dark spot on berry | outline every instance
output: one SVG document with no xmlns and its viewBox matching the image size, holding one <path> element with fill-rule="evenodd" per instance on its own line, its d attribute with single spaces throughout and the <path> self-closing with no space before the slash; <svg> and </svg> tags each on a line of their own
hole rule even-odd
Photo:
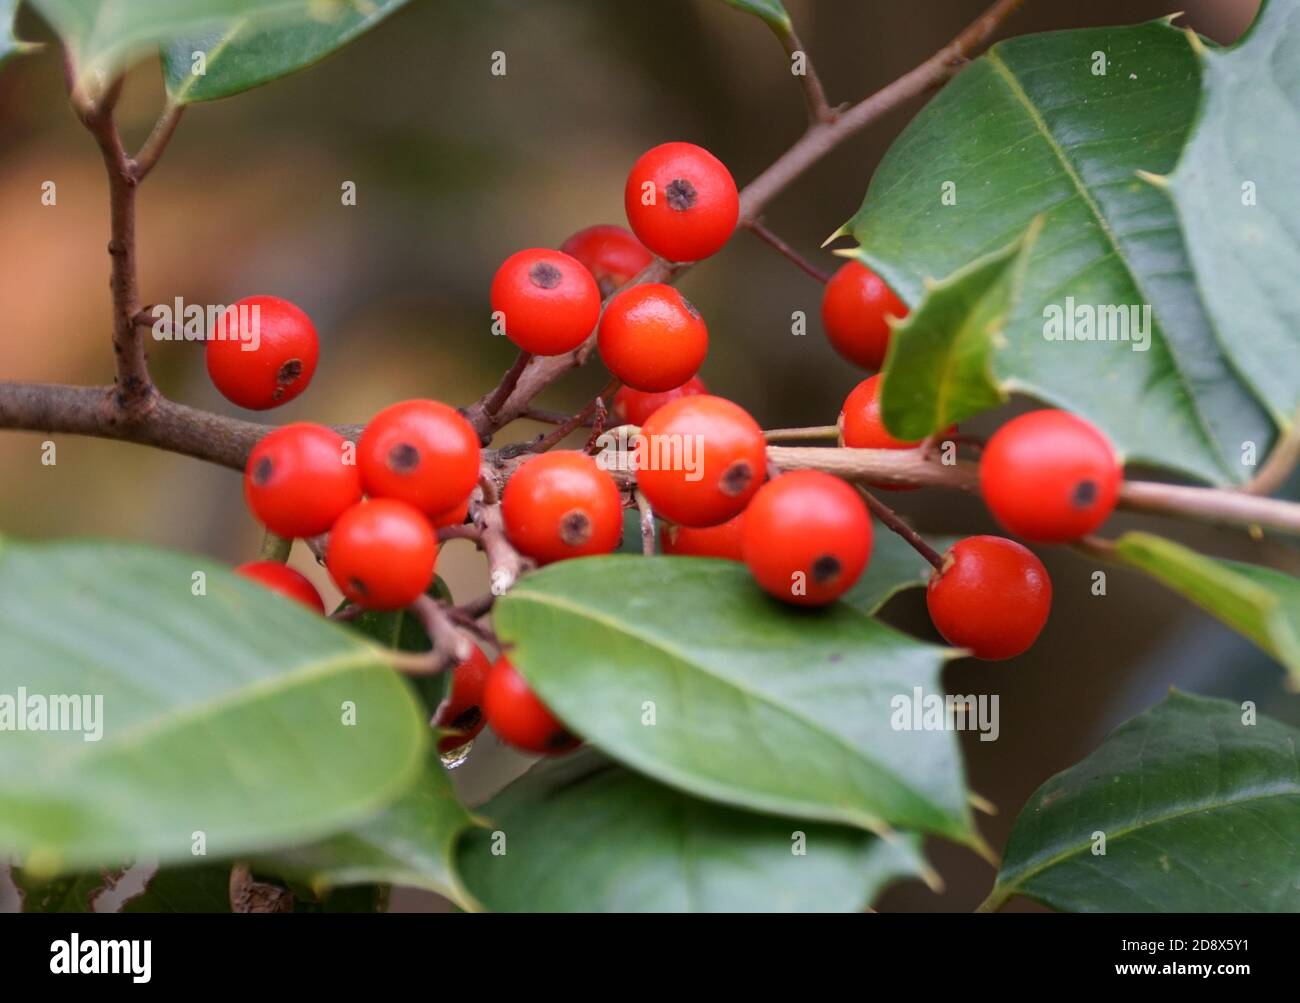
<svg viewBox="0 0 1300 1003">
<path fill-rule="evenodd" d="M 1091 506 L 1097 499 L 1098 490 L 1096 482 L 1091 480 L 1082 480 L 1076 484 L 1072 497 L 1073 505 L 1077 508 L 1086 508 Z"/>
<path fill-rule="evenodd" d="M 283 397 L 285 392 L 302 374 L 303 366 L 301 360 L 295 358 L 286 361 L 277 372 L 276 379 L 276 387 L 272 395 L 273 400 L 278 401 Z"/>
<path fill-rule="evenodd" d="M 840 561 L 834 555 L 827 554 L 819 557 L 814 561 L 811 570 L 813 580 L 819 584 L 828 584 L 834 581 L 840 576 L 842 569 Z"/>
<path fill-rule="evenodd" d="M 553 264 L 544 261 L 534 264 L 529 272 L 529 278 L 533 285 L 546 290 L 553 289 L 559 285 L 563 277 L 562 272 Z"/>
<path fill-rule="evenodd" d="M 724 471 L 718 483 L 719 488 L 723 494 L 733 497 L 740 495 L 748 488 L 754 478 L 753 469 L 747 460 L 736 460 Z"/>
<path fill-rule="evenodd" d="M 546 745 L 553 750 L 559 750 L 564 749 L 573 744 L 576 740 L 574 736 L 566 730 L 561 728 L 556 730 L 548 739 Z"/>
<path fill-rule="evenodd" d="M 396 444 L 389 450 L 386 463 L 389 469 L 395 473 L 402 474 L 410 473 L 419 466 L 421 457 L 419 450 L 411 444 L 402 442 Z"/>
<path fill-rule="evenodd" d="M 252 472 L 252 480 L 255 485 L 259 486 L 263 486 L 268 483 L 272 475 L 275 466 L 269 457 L 262 457 L 257 461 Z"/>
<path fill-rule="evenodd" d="M 559 529 L 560 538 L 566 545 L 575 546 L 580 546 L 588 542 L 592 535 L 592 522 L 586 512 L 580 509 L 575 509 L 566 513 L 561 517 Z"/>
<path fill-rule="evenodd" d="M 368 594 L 368 589 L 362 580 L 354 576 L 349 576 L 349 586 L 354 593 L 363 596 Z"/>
<path fill-rule="evenodd" d="M 676 211 L 684 211 L 693 207 L 697 200 L 697 192 L 691 182 L 685 179 L 679 178 L 670 182 L 665 189 L 665 193 L 669 207 Z"/>
<path fill-rule="evenodd" d="M 474 706 L 465 710 L 450 722 L 448 726 L 454 730 L 468 731 L 476 727 L 483 717 L 480 707 Z"/>
</svg>

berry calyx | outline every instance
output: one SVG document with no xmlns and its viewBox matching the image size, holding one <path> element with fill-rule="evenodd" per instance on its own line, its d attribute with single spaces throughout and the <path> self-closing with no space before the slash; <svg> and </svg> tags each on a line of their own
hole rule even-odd
<svg viewBox="0 0 1300 1003">
<path fill-rule="evenodd" d="M 653 413 L 666 404 L 679 398 L 704 394 L 708 392 L 705 384 L 697 375 L 679 386 L 663 392 L 649 393 L 626 386 L 620 387 L 615 394 L 612 404 L 612 411 L 619 421 L 639 426 L 643 425 Z"/>
<path fill-rule="evenodd" d="M 457 732 L 440 738 L 438 744 L 439 752 L 447 753 L 472 741 L 486 725 L 486 718 L 482 710 L 483 692 L 491 665 L 482 650 L 475 646 L 470 657 L 452 670 L 452 682 L 450 692 L 435 714 L 432 722 L 435 726 Z"/>
<path fill-rule="evenodd" d="M 466 502 L 478 481 L 480 458 L 479 435 L 458 411 L 437 401 L 418 399 L 392 404 L 374 416 L 358 440 L 357 461 L 365 491 L 373 497 L 387 497 L 405 501 L 434 519 Z"/>
<path fill-rule="evenodd" d="M 576 748 L 580 742 L 568 732 L 534 693 L 513 665 L 502 655 L 492 666 L 485 683 L 483 695 L 483 710 L 492 729 L 501 740 L 524 751 L 539 754 L 558 754 Z"/>
<path fill-rule="evenodd" d="M 438 549 L 435 533 L 425 516 L 409 504 L 393 499 L 378 498 L 360 502 L 342 514 L 331 529 L 326 556 L 326 566 L 335 584 L 348 599 L 364 608 L 374 610 L 396 610 L 408 606 L 424 593 L 433 579 Z"/>
<path fill-rule="evenodd" d="M 571 255 L 551 249 L 529 249 L 517 252 L 506 259 L 498 269 L 492 282 L 490 295 L 492 310 L 504 318 L 504 333 L 519 349 L 539 355 L 559 355 L 574 349 L 585 340 L 595 327 L 600 315 L 601 295 L 591 272 Z"/>
<path fill-rule="evenodd" d="M 1123 470 L 1109 441 L 1092 423 L 1061 410 L 1047 409 L 1026 413 L 1003 425 L 989 440 L 980 458 L 980 487 L 987 507 L 1004 529 L 1035 542 L 1068 542 L 1092 532 L 1107 519 L 1117 502 Z"/>
<path fill-rule="evenodd" d="M 235 573 L 257 582 L 269 589 L 296 601 L 323 616 L 325 611 L 323 602 L 315 587 L 304 575 L 282 563 L 272 560 L 260 560 L 242 564 L 234 568 Z"/>
<path fill-rule="evenodd" d="M 819 471 L 800 470 L 778 476 L 759 490 L 745 511 L 743 542 L 744 560 L 759 585 L 775 598 L 797 605 L 824 605 L 839 597 L 854 585 L 869 562 L 872 546 L 872 527 L 869 513 L 858 492 L 836 477 Z"/>
<path fill-rule="evenodd" d="M 741 512 L 763 483 L 766 472 L 766 442 L 760 425 L 742 408 L 726 399 L 707 394 L 676 399 L 657 410 L 641 427 L 634 455 L 639 487 L 659 516 L 682 526 L 697 527 L 718 525 Z"/>
<path fill-rule="evenodd" d="M 294 423 L 272 430 L 254 446 L 247 462 L 244 477 L 244 491 L 248 506 L 258 520 L 273 533 L 286 538 L 310 537 L 326 532 L 343 512 L 360 501 L 362 493 L 361 479 L 346 440 L 331 429 L 311 423 Z"/>
<path fill-rule="evenodd" d="M 658 283 L 648 283 L 632 287 L 617 294 L 607 307 L 600 321 L 598 332 L 598 345 L 602 360 L 613 375 L 632 388 L 649 393 L 665 392 L 681 386 L 694 376 L 708 352 L 708 330 L 698 311 L 673 287 Z"/>
<path fill-rule="evenodd" d="M 1050 611 L 1052 591 L 1049 575 L 1037 556 L 1013 540 L 992 536 L 975 536 L 958 541 L 944 556 L 942 567 L 934 571 L 927 586 L 927 606 L 936 629 L 950 644 L 970 650 L 974 657 L 987 660 L 1005 659 L 1021 654 L 1031 646 L 1045 625 Z"/>
<path fill-rule="evenodd" d="M 626 228 L 610 224 L 599 224 L 580 230 L 565 240 L 560 249 L 583 264 L 595 279 L 602 297 L 607 297 L 625 284 L 653 261 L 653 254 Z"/>
<path fill-rule="evenodd" d="M 625 186 L 625 208 L 630 226 L 644 245 L 669 261 L 688 262 L 702 260 L 717 252 L 733 234 L 739 215 L 739 199 L 734 179 L 724 164 L 706 150 L 691 143 L 671 142 L 654 147 L 641 156 L 632 168 Z"/>
<path fill-rule="evenodd" d="M 850 261 L 839 269 L 825 287 L 822 305 L 823 326 L 832 345 L 844 358 L 864 368 L 879 370 L 884 362 L 891 334 L 887 317 L 904 318 L 908 312 L 907 307 L 874 271 L 857 261 Z"/>
<path fill-rule="evenodd" d="M 228 307 L 206 343 L 206 362 L 209 375 L 219 392 L 237 406 L 253 410 L 266 410 L 286 403 L 301 394 L 308 386 L 316 369 L 319 349 L 317 332 L 309 317 L 294 304 L 274 296 L 251 296 Z"/>
<path fill-rule="evenodd" d="M 579 452 L 565 450 L 541 454 L 526 461 L 511 476 L 502 495 L 502 515 L 508 539 L 518 550 L 542 564 L 570 558 L 612 552 L 619 544 L 622 531 L 621 496 L 613 480 L 591 457 Z"/>
<path fill-rule="evenodd" d="M 665 527 L 661 536 L 663 552 L 668 555 L 710 557 L 743 561 L 743 529 L 745 516 L 744 512 L 716 526 L 694 528 L 670 524 Z"/>
</svg>

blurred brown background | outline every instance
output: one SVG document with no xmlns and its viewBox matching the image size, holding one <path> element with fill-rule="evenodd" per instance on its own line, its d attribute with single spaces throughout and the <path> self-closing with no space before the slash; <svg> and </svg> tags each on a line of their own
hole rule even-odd
<svg viewBox="0 0 1300 1003">
<path fill-rule="evenodd" d="M 321 363 L 310 391 L 266 420 L 358 421 L 404 396 L 433 396 L 461 406 L 491 386 L 514 352 L 488 332 L 488 285 L 497 263 L 519 247 L 559 244 L 570 232 L 594 222 L 621 222 L 625 173 L 640 151 L 670 138 L 700 142 L 722 158 L 743 185 L 796 138 L 803 126 L 803 102 L 776 41 L 762 24 L 713 0 L 660 0 L 653 4 L 568 0 L 416 0 L 407 8 L 321 66 L 238 97 L 192 108 L 140 201 L 141 282 L 144 299 L 226 304 L 254 292 L 287 296 L 311 313 L 323 337 Z M 1000 847 L 1020 805 L 1040 782 L 1087 753 L 1112 726 L 1158 700 L 1167 686 L 1257 700 L 1261 709 L 1296 722 L 1296 702 L 1281 695 L 1281 670 L 1232 634 L 1155 586 L 1113 570 L 1105 598 L 1089 594 L 1092 563 L 1059 548 L 1046 554 L 1058 594 L 1053 619 L 1034 651 L 1007 664 L 957 663 L 946 671 L 950 691 L 1000 694 L 1002 733 L 997 743 L 966 742 L 971 785 L 1002 808 L 983 828 Z M 68 109 L 56 53 L 11 63 L 0 76 L 0 378 L 95 383 L 110 381 L 106 189 L 97 151 Z M 58 465 L 41 466 L 39 435 L 0 433 L 0 532 L 31 537 L 105 535 L 200 551 L 237 563 L 255 555 L 260 533 L 244 508 L 237 474 L 135 446 L 58 436 Z M 682 287 L 709 319 L 713 348 L 702 374 L 712 389 L 745 405 L 768 427 L 833 423 L 845 393 L 863 376 L 834 355 L 816 328 L 820 287 L 752 238 L 740 233 L 719 256 L 684 276 Z M 786 0 L 833 101 L 856 100 L 918 63 L 970 21 L 987 0 Z M 770 208 L 767 223 L 825 269 L 838 262 L 817 246 L 859 206 L 873 167 L 919 104 L 894 114 L 829 156 Z M 1169 0 L 1031 0 L 1006 33 L 1139 21 L 1169 13 Z M 965 851 L 934 847 L 949 890 L 940 897 L 913 883 L 895 888 L 880 909 L 969 909 L 987 893 L 992 871 Z M 152 371 L 165 394 L 190 404 L 246 417 L 211 389 L 198 346 L 164 342 L 151 348 Z M 896 499 L 922 529 L 981 533 L 993 528 L 976 502 L 923 492 Z M 119 116 L 131 147 L 146 136 L 163 97 L 157 65 L 151 61 L 131 74 Z M 1185 0 L 1185 23 L 1224 43 L 1249 24 L 1258 0 Z M 1298 568 L 1294 551 L 1197 528 L 1182 534 L 1216 552 Z M 484 590 L 482 566 L 466 543 L 453 543 L 440 568 L 459 596 Z M 598 366 L 552 390 L 546 406 L 576 408 L 604 382 Z M 932 636 L 920 592 L 896 598 L 887 615 L 922 636 Z M 464 782 L 480 789 L 502 765 L 489 755 Z M 793 309 L 806 309 L 813 329 L 805 339 L 789 336 Z M 41 206 L 41 184 L 57 183 L 58 205 Z M 358 186 L 358 206 L 339 204 L 344 181 Z M 496 50 L 508 56 L 504 78 L 488 72 Z M 327 587 L 324 576 L 298 552 L 294 562 Z M 28 38 L 47 35 L 30 14 L 22 23 Z M 986 433 L 1003 415 L 969 423 L 972 433 Z M 502 438 L 524 438 L 535 429 L 518 424 Z"/>
</svg>

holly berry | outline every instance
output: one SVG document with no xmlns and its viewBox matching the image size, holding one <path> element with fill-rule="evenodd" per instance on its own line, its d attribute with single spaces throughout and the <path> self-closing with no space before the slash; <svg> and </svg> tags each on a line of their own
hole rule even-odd
<svg viewBox="0 0 1300 1003">
<path fill-rule="evenodd" d="M 211 379 L 221 394 L 237 406 L 253 410 L 264 410 L 280 406 L 295 398 L 307 388 L 316 368 L 319 350 L 317 332 L 309 317 L 294 304 L 274 296 L 252 296 L 239 301 L 226 310 L 216 330 L 209 333 L 206 349 L 206 364 Z"/>
<path fill-rule="evenodd" d="M 467 496 L 461 503 L 443 512 L 431 517 L 434 527 L 439 529 L 447 527 L 463 525 L 467 521 L 469 508 L 469 499 Z"/>
<path fill-rule="evenodd" d="M 659 393 L 648 393 L 626 386 L 621 386 L 615 394 L 612 405 L 612 411 L 621 422 L 641 426 L 654 412 L 667 403 L 682 397 L 704 394 L 708 392 L 704 383 L 697 375 L 679 386 Z"/>
<path fill-rule="evenodd" d="M 245 469 L 244 490 L 247 503 L 254 515 L 273 533 L 285 538 L 310 537 L 326 532 L 346 509 L 360 501 L 362 493 L 361 480 L 356 465 L 352 463 L 347 441 L 329 428 L 311 423 L 293 423 L 276 429 L 264 436 L 252 449 Z"/>
<path fill-rule="evenodd" d="M 743 513 L 715 526 L 695 528 L 670 524 L 665 527 L 661 537 L 663 552 L 669 555 L 711 557 L 743 561 L 743 529 L 745 517 Z"/>
<path fill-rule="evenodd" d="M 595 327 L 600 315 L 601 295 L 591 272 L 576 259 L 560 251 L 545 249 L 529 249 L 517 252 L 505 260 L 494 276 L 490 294 L 492 309 L 504 317 L 506 336 L 522 350 L 540 355 L 559 355 L 574 349 L 585 340 Z"/>
<path fill-rule="evenodd" d="M 365 491 L 371 496 L 396 498 L 412 505 L 430 517 L 438 517 L 465 502 L 479 478 L 480 450 L 478 434 L 464 417 L 454 409 L 437 401 L 417 399 L 391 405 L 374 416 L 358 440 L 357 461 Z"/>
<path fill-rule="evenodd" d="M 634 454 L 639 486 L 657 514 L 670 521 L 688 527 L 712 526 L 726 521 L 744 509 L 761 485 L 766 473 L 766 442 L 759 424 L 742 408 L 726 399 L 707 394 L 676 399 L 657 410 L 642 426 Z"/>
<path fill-rule="evenodd" d="M 582 263 L 595 279 L 602 297 L 607 297 L 625 284 L 653 261 L 653 255 L 625 228 L 609 224 L 601 224 L 585 228 L 572 235 L 559 248 Z"/>
<path fill-rule="evenodd" d="M 1036 542 L 1065 542 L 1085 536 L 1103 523 L 1116 505 L 1122 473 L 1120 464 L 1108 439 L 1092 423 L 1063 411 L 1048 409 L 1023 414 L 1002 426 L 989 440 L 980 459 L 980 485 L 984 500 L 996 520 L 1008 531 Z"/>
<path fill-rule="evenodd" d="M 839 420 L 842 439 L 845 446 L 856 448 L 887 449 L 902 449 L 913 448 L 920 444 L 920 440 L 908 441 L 897 439 L 885 427 L 881 412 L 880 390 L 882 378 L 879 373 L 860 382 L 846 398 Z"/>
<path fill-rule="evenodd" d="M 822 605 L 833 601 L 853 586 L 869 562 L 872 546 L 872 526 L 867 508 L 855 490 L 837 478 L 819 471 L 805 470 L 783 474 L 761 487 L 745 511 L 743 538 L 744 559 L 758 584 L 777 599 L 799 605 Z"/>
<path fill-rule="evenodd" d="M 569 558 L 610 552 L 619 545 L 622 531 L 621 499 L 617 486 L 589 455 L 573 451 L 555 451 L 534 457 L 524 462 L 511 476 L 502 495 L 502 514 L 508 538 L 517 549 L 542 564 Z"/>
<path fill-rule="evenodd" d="M 472 741 L 486 725 L 486 719 L 482 711 L 483 693 L 490 665 L 482 650 L 475 646 L 470 657 L 453 669 L 450 693 L 438 709 L 432 722 L 435 726 L 458 732 L 439 738 L 439 752 L 447 753 Z"/>
<path fill-rule="evenodd" d="M 658 283 L 648 283 L 632 287 L 616 295 L 607 307 L 600 321 L 598 332 L 598 345 L 602 360 L 613 375 L 629 386 L 647 393 L 667 392 L 681 386 L 694 376 L 707 354 L 708 331 L 699 313 L 674 287 Z"/>
<path fill-rule="evenodd" d="M 317 590 L 307 578 L 297 571 L 280 562 L 272 560 L 261 560 L 242 564 L 234 569 L 235 573 L 261 584 L 271 590 L 298 602 L 319 614 L 324 615 L 324 604 Z"/>
<path fill-rule="evenodd" d="M 885 358 L 891 333 L 887 317 L 904 318 L 908 312 L 907 308 L 877 274 L 859 262 L 851 261 L 842 266 L 825 286 L 822 305 L 823 326 L 833 346 L 844 358 L 867 369 L 880 369 Z"/>
<path fill-rule="evenodd" d="M 396 610 L 408 606 L 424 593 L 432 581 L 438 550 L 435 532 L 424 515 L 407 503 L 393 499 L 377 498 L 355 504 L 338 518 L 330 533 L 326 556 L 326 566 L 334 582 L 347 598 L 358 605 L 370 610 Z"/>
<path fill-rule="evenodd" d="M 702 260 L 717 252 L 729 239 L 737 224 L 739 212 L 738 192 L 732 175 L 721 161 L 699 146 L 682 142 L 670 142 L 655 147 L 643 154 L 631 170 L 625 188 L 625 208 L 631 228 L 644 245 L 667 260 L 685 262 Z"/>
<path fill-rule="evenodd" d="M 485 683 L 483 695 L 483 710 L 492 729 L 503 741 L 522 750 L 537 754 L 554 754 L 568 751 L 580 744 L 553 715 L 528 686 L 526 682 L 505 656 L 500 656 L 492 666 Z"/>
<path fill-rule="evenodd" d="M 988 660 L 1006 659 L 1022 653 L 1032 645 L 1046 622 L 1050 610 L 1052 590 L 1050 579 L 1041 561 L 1025 547 L 1009 539 L 992 536 L 975 536 L 958 541 L 944 556 L 942 567 L 933 573 L 927 586 L 927 604 L 934 626 L 951 645 L 969 649 L 975 657 Z"/>
</svg>

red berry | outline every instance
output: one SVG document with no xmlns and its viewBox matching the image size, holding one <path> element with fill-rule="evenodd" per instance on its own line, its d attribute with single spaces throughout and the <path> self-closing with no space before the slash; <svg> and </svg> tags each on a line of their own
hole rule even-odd
<svg viewBox="0 0 1300 1003">
<path fill-rule="evenodd" d="M 663 552 L 669 555 L 711 557 L 743 561 L 743 529 L 745 512 L 715 526 L 695 528 L 668 524 L 662 534 Z"/>
<path fill-rule="evenodd" d="M 625 228 L 607 223 L 583 229 L 569 237 L 559 249 L 582 263 L 592 273 L 602 296 L 607 297 L 653 262 L 653 255 Z"/>
<path fill-rule="evenodd" d="M 320 595 L 308 579 L 297 571 L 277 561 L 269 560 L 260 560 L 239 565 L 234 569 L 235 573 L 261 584 L 271 590 L 296 601 L 322 615 L 325 611 Z"/>
<path fill-rule="evenodd" d="M 697 261 L 713 255 L 728 241 L 736 226 L 739 213 L 739 199 L 734 179 L 724 164 L 702 147 L 683 142 L 670 142 L 655 147 L 643 154 L 633 167 L 625 187 L 625 208 L 631 228 L 646 247 L 670 261 Z"/>
<path fill-rule="evenodd" d="M 762 484 L 766 471 L 766 442 L 761 428 L 744 409 L 726 399 L 705 394 L 676 399 L 659 409 L 642 425 L 635 452 L 638 485 L 658 515 L 680 525 L 694 527 L 717 525 L 740 513 Z"/>
<path fill-rule="evenodd" d="M 841 434 L 845 446 L 856 448 L 885 449 L 902 449 L 913 448 L 920 444 L 920 440 L 912 441 L 899 440 L 889 433 L 884 424 L 881 412 L 880 389 L 882 378 L 879 373 L 862 381 L 847 397 L 840 415 Z"/>
<path fill-rule="evenodd" d="M 599 467 L 594 459 L 580 452 L 556 451 L 539 455 L 524 462 L 511 476 L 502 495 L 502 514 L 508 537 L 518 550 L 542 564 L 569 558 L 610 552 L 618 546 L 622 530 L 621 497 L 612 478 Z"/>
<path fill-rule="evenodd" d="M 1092 424 L 1067 412 L 1049 409 L 1026 413 L 1003 425 L 989 440 L 980 459 L 980 484 L 985 503 L 998 522 L 1008 531 L 1036 542 L 1067 542 L 1090 533 L 1105 521 L 1116 505 L 1122 474 L 1120 464 L 1108 439 Z"/>
<path fill-rule="evenodd" d="M 439 529 L 447 527 L 463 525 L 467 520 L 469 508 L 469 499 L 467 496 L 460 504 L 440 513 L 430 517 L 434 527 Z"/>
<path fill-rule="evenodd" d="M 433 400 L 410 400 L 389 406 L 374 416 L 358 440 L 357 459 L 364 488 L 370 496 L 396 498 L 412 505 L 430 517 L 436 517 L 460 505 L 474 489 L 479 478 L 480 448 L 478 435 L 466 419 L 453 408 Z"/>
<path fill-rule="evenodd" d="M 758 584 L 778 599 L 798 605 L 822 605 L 833 601 L 853 586 L 869 562 L 872 546 L 872 525 L 866 505 L 854 489 L 834 476 L 819 471 L 805 470 L 779 475 L 760 489 L 745 512 L 743 547 L 745 561 Z"/>
<path fill-rule="evenodd" d="M 311 537 L 328 531 L 342 513 L 361 499 L 362 491 L 360 476 L 345 439 L 330 429 L 310 423 L 294 423 L 272 430 L 252 448 L 245 470 L 244 487 L 247 504 L 253 513 L 271 532 L 286 538 Z"/>
<path fill-rule="evenodd" d="M 483 693 L 490 665 L 482 650 L 476 646 L 468 659 L 453 669 L 451 690 L 445 701 L 439 707 L 433 721 L 435 726 L 459 732 L 439 739 L 439 752 L 446 753 L 464 745 L 475 738 L 487 723 L 482 711 Z"/>
<path fill-rule="evenodd" d="M 656 282 L 634 286 L 617 294 L 606 308 L 599 325 L 598 345 L 602 360 L 611 373 L 630 387 L 648 393 L 663 393 L 681 386 L 694 376 L 707 355 L 708 341 L 707 328 L 698 311 L 673 287 Z"/>
<path fill-rule="evenodd" d="M 1047 620 L 1051 604 L 1052 584 L 1040 559 L 1015 541 L 995 536 L 975 536 L 958 541 L 944 556 L 942 568 L 932 573 L 927 590 L 927 606 L 936 629 L 951 645 L 969 649 L 976 658 L 991 660 L 1010 658 L 1025 651 L 1033 644 Z"/>
<path fill-rule="evenodd" d="M 293 303 L 271 296 L 252 296 L 239 301 L 227 309 L 216 330 L 210 333 L 206 348 L 206 361 L 210 377 L 221 394 L 237 406 L 254 410 L 265 410 L 287 403 L 305 390 L 312 379 L 318 360 L 318 336 L 310 318 Z"/>
<path fill-rule="evenodd" d="M 483 692 L 483 710 L 493 731 L 505 742 L 522 750 L 538 754 L 551 754 L 569 751 L 580 744 L 551 713 L 530 688 L 512 664 L 502 655 L 491 667 Z"/>
<path fill-rule="evenodd" d="M 595 327 L 600 316 L 601 296 L 592 274 L 577 260 L 563 252 L 547 249 L 530 249 L 517 252 L 505 260 L 494 276 L 490 294 L 492 309 L 504 317 L 506 336 L 521 349 L 539 355 L 559 355 L 574 349 L 585 340 Z"/>
<path fill-rule="evenodd" d="M 327 568 L 336 585 L 349 600 L 367 609 L 394 610 L 408 606 L 424 593 L 433 579 L 438 549 L 435 533 L 425 516 L 405 502 L 380 498 L 358 503 L 341 515 L 331 530 L 326 553 Z"/>
<path fill-rule="evenodd" d="M 891 333 L 887 317 L 904 318 L 909 311 L 878 275 L 861 263 L 851 260 L 841 267 L 826 285 L 822 306 L 823 326 L 833 346 L 844 358 L 867 369 L 880 369 L 885 358 Z"/>
<path fill-rule="evenodd" d="M 648 393 L 625 386 L 619 388 L 613 399 L 612 410 L 616 417 L 622 422 L 640 426 L 657 410 L 665 404 L 682 397 L 704 394 L 708 392 L 704 383 L 697 375 L 680 386 L 666 391 L 655 393 Z"/>
</svg>

